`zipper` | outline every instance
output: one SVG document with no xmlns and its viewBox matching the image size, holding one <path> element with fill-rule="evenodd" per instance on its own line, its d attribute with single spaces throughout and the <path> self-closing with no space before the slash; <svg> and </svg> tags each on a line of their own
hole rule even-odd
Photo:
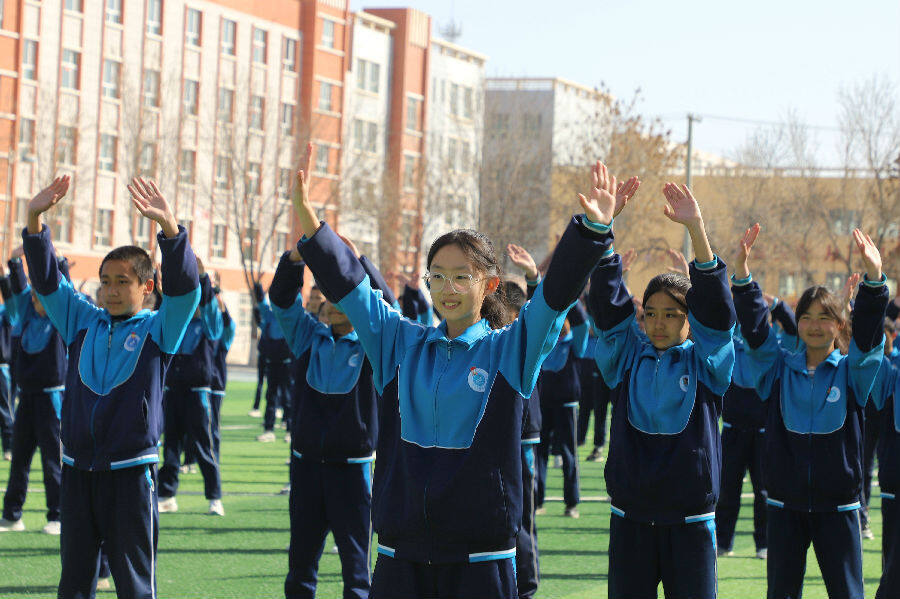
<svg viewBox="0 0 900 599">
<path fill-rule="evenodd" d="M 433 442 L 437 445 L 438 437 L 438 424 L 437 420 L 438 400 L 438 390 L 441 381 L 449 366 L 451 355 L 452 346 L 450 340 L 447 343 L 447 360 L 435 384 L 433 396 Z"/>
<path fill-rule="evenodd" d="M 808 479 L 807 483 L 808 503 L 808 511 L 811 512 L 813 499 L 812 494 L 812 445 L 813 405 L 814 397 L 813 393 L 814 389 L 814 383 L 815 371 L 810 378 L 809 424 L 807 437 L 808 439 Z"/>
<path fill-rule="evenodd" d="M 90 470 L 94 469 L 97 453 L 95 430 L 95 418 L 97 409 L 102 398 L 98 396 L 98 397 L 95 401 L 91 411 L 90 426 L 90 433 L 93 447 L 92 454 L 92 460 Z M 110 323 L 107 342 L 107 355 L 104 364 L 102 382 L 105 386 L 106 380 L 106 369 L 109 362 L 109 355 L 111 348 L 112 341 L 115 323 Z"/>
</svg>

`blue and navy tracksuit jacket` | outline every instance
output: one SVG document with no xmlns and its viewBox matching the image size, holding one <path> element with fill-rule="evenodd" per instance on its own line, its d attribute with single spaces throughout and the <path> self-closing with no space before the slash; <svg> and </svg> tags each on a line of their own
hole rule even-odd
<svg viewBox="0 0 900 599">
<path fill-rule="evenodd" d="M 22 394 L 45 393 L 50 397 L 58 417 L 60 416 L 67 366 L 67 351 L 63 340 L 48 317 L 39 316 L 33 304 L 31 296 L 31 288 L 27 283 L 21 260 L 9 260 L 10 283 L 12 296 L 7 303 L 13 327 L 15 343 L 14 349 L 18 356 L 15 362 L 15 380 Z"/>
<path fill-rule="evenodd" d="M 895 346 L 890 355 L 883 357 L 871 394 L 871 400 L 882 413 L 880 431 L 877 450 L 879 468 L 878 477 L 882 496 L 886 495 L 891 499 L 895 499 L 900 489 L 900 411 L 897 407 L 896 399 L 900 394 L 900 350 Z"/>
<path fill-rule="evenodd" d="M 559 339 L 556 345 L 542 364 L 538 385 L 544 405 L 575 407 L 581 395 L 581 386 L 578 360 L 584 357 L 587 349 L 590 324 L 587 319 L 587 313 L 578 301 L 567 314 L 571 329 L 569 333 Z"/>
<path fill-rule="evenodd" d="M 283 332 L 273 311 L 269 298 L 265 296 L 258 304 L 260 335 L 258 346 L 259 351 L 267 360 L 284 362 L 290 358 L 290 351 Z"/>
<path fill-rule="evenodd" d="M 431 305 L 427 300 L 422 290 L 418 287 L 414 289 L 408 285 L 405 285 L 401 298 L 402 313 L 407 317 L 420 323 L 427 326 L 431 326 L 433 319 L 433 310 Z"/>
<path fill-rule="evenodd" d="M 200 291 L 199 316 L 191 318 L 178 349 L 172 357 L 165 380 L 166 387 L 174 389 L 209 392 L 216 372 L 215 355 L 217 342 L 222 336 L 224 328 L 223 317 L 213 293 L 209 277 L 206 273 L 200 277 Z"/>
<path fill-rule="evenodd" d="M 309 240 L 301 240 L 298 246 L 325 296 L 349 316 L 372 367 L 375 386 L 383 397 L 373 509 L 374 526 L 379 536 L 379 553 L 399 559 L 431 563 L 454 563 L 513 558 L 522 515 L 521 444 L 522 397 L 531 396 L 542 363 L 557 340 L 566 313 L 577 298 L 596 262 L 608 247 L 598 229 L 609 230 L 597 224 L 590 228 L 581 215 L 574 218 L 560 241 L 546 279 L 512 325 L 494 331 L 483 319 L 452 340 L 447 337 L 446 323 L 432 328 L 410 321 L 384 302 L 353 254 L 325 223 Z M 385 389 L 395 385 L 397 396 Z"/>
<path fill-rule="evenodd" d="M 292 262 L 286 251 L 279 263 L 269 291 L 269 298 L 296 362 L 297 369 L 293 392 L 293 411 L 292 453 L 296 458 L 328 463 L 365 463 L 373 461 L 378 431 L 378 396 L 372 378 L 372 370 L 355 331 L 336 338 L 331 329 L 303 308 L 301 293 L 305 266 L 303 262 Z M 364 257 L 359 260 L 367 272 L 373 272 L 372 279 L 379 280 L 390 295 L 386 284 L 368 260 Z"/>
<path fill-rule="evenodd" d="M 64 463 L 85 470 L 110 470 L 158 462 L 157 446 L 162 428 L 162 399 L 163 381 L 170 357 L 177 349 L 199 300 L 200 291 L 195 258 L 183 227 L 175 238 L 168 239 L 160 231 L 157 242 L 162 254 L 163 301 L 159 311 L 142 310 L 130 318 L 113 320 L 108 312 L 85 300 L 59 272 L 48 227 L 44 226 L 41 232 L 33 235 L 23 232 L 24 245 L 31 281 L 49 317 L 67 345 L 69 352 L 65 402 L 62 409 L 61 430 Z"/>
<path fill-rule="evenodd" d="M 612 413 L 609 450 L 605 475 L 613 512 L 621 517 L 656 524 L 674 524 L 713 519 L 720 487 L 721 445 L 718 424 L 722 398 L 731 380 L 734 357 L 732 335 L 735 319 L 725 264 L 718 258 L 707 264 L 690 263 L 691 288 L 686 297 L 692 339 L 659 352 L 635 326 L 635 307 L 622 279 L 620 256 L 615 255 L 602 261 L 590 279 L 589 308 L 597 327 L 598 339 L 595 357 L 603 378 L 611 390 Z"/>
<path fill-rule="evenodd" d="M 236 324 L 229 313 L 226 308 L 221 314 L 223 330 L 220 338 L 214 342 L 212 376 L 210 385 L 213 391 L 220 391 L 224 392 L 227 382 L 227 355 L 233 343 L 236 331 Z"/>
<path fill-rule="evenodd" d="M 747 342 L 751 378 L 760 397 L 769 403 L 765 450 L 767 502 L 772 505 L 802 511 L 820 512 L 849 510 L 858 508 L 863 476 L 863 455 L 864 407 L 880 367 L 883 353 L 883 320 L 888 291 L 883 284 L 861 283 L 852 316 L 853 330 L 848 355 L 835 350 L 809 376 L 804 348 L 792 352 L 782 347 L 767 320 L 767 309 L 759 287 L 754 281 L 733 285 L 734 299 L 743 334 Z"/>
</svg>

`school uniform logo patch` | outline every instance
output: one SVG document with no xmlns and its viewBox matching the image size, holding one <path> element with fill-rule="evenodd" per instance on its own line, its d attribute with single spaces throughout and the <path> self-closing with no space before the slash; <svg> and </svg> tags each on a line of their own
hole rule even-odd
<svg viewBox="0 0 900 599">
<path fill-rule="evenodd" d="M 132 352 L 136 349 L 139 343 L 140 339 L 139 335 L 135 332 L 131 332 L 126 338 L 123 345 L 125 350 Z"/>
<path fill-rule="evenodd" d="M 348 366 L 353 367 L 359 366 L 361 358 L 359 353 L 354 353 L 356 354 L 351 355 L 348 360 Z"/>
<path fill-rule="evenodd" d="M 834 403 L 840 400 L 841 394 L 840 390 L 836 386 L 832 386 L 827 396 L 826 397 L 826 401 L 830 403 Z"/>
<path fill-rule="evenodd" d="M 467 379 L 469 387 L 480 394 L 486 390 L 488 381 L 488 373 L 483 369 L 475 367 L 471 367 Z"/>
<path fill-rule="evenodd" d="M 684 376 L 680 377 L 679 384 L 680 387 L 683 392 L 687 392 L 688 391 L 690 379 L 688 375 L 682 375 Z"/>
</svg>

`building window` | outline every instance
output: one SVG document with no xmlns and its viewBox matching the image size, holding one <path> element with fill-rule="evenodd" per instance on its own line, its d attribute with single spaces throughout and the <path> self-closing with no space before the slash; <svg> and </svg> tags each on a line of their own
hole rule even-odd
<svg viewBox="0 0 900 599">
<path fill-rule="evenodd" d="M 188 8 L 186 16 L 185 27 L 185 43 L 190 46 L 201 47 L 202 15 L 201 11 L 196 9 Z"/>
<path fill-rule="evenodd" d="M 157 151 L 156 144 L 148 142 L 143 142 L 141 148 L 138 164 L 140 171 L 145 174 L 151 174 L 155 173 L 156 167 Z"/>
<path fill-rule="evenodd" d="M 259 195 L 260 191 L 261 169 L 261 164 L 256 162 L 248 162 L 247 179 L 247 194 L 253 196 Z"/>
<path fill-rule="evenodd" d="M 215 258 L 225 258 L 226 238 L 226 228 L 224 224 L 215 224 L 212 229 L 211 250 L 211 256 Z"/>
<path fill-rule="evenodd" d="M 121 65 L 119 62 L 108 59 L 104 59 L 103 68 L 103 72 L 102 93 L 103 97 L 117 99 L 120 97 L 120 77 Z"/>
<path fill-rule="evenodd" d="M 109 209 L 105 209 L 101 208 L 96 210 L 94 233 L 94 244 L 100 246 L 111 246 L 112 234 L 113 211 Z"/>
<path fill-rule="evenodd" d="M 162 32 L 162 0 L 147 0 L 147 10 L 146 33 L 159 36 Z"/>
<path fill-rule="evenodd" d="M 333 85 L 326 82 L 320 82 L 319 109 L 325 111 L 332 111 L 332 91 Z"/>
<path fill-rule="evenodd" d="M 185 113 L 189 115 L 196 116 L 198 113 L 198 102 L 199 82 L 192 80 L 184 80 L 183 99 L 183 105 Z"/>
<path fill-rule="evenodd" d="M 327 48 L 335 48 L 335 23 L 332 21 L 327 19 L 323 19 L 322 40 L 322 45 Z"/>
<path fill-rule="evenodd" d="M 224 54 L 234 56 L 236 48 L 235 42 L 236 36 L 236 22 L 224 18 L 222 24 L 222 29 L 221 52 Z"/>
<path fill-rule="evenodd" d="M 253 95 L 250 100 L 249 128 L 257 130 L 264 130 L 264 105 L 265 101 L 263 97 Z"/>
<path fill-rule="evenodd" d="M 122 24 L 122 0 L 106 0 L 106 12 L 105 19 L 107 23 Z"/>
<path fill-rule="evenodd" d="M 466 87 L 465 86 L 463 94 L 463 117 L 470 119 L 473 117 L 473 99 L 474 97 L 472 88 Z"/>
<path fill-rule="evenodd" d="M 59 164 L 71 166 L 76 164 L 77 136 L 77 131 L 75 127 L 59 126 L 58 131 L 56 159 Z"/>
<path fill-rule="evenodd" d="M 403 183 L 405 189 L 415 189 L 416 185 L 417 165 L 417 159 L 414 157 L 406 156 L 404 162 L 404 178 Z"/>
<path fill-rule="evenodd" d="M 267 48 L 267 31 L 257 28 L 253 28 L 252 57 L 253 62 L 261 64 L 266 64 Z"/>
<path fill-rule="evenodd" d="M 354 145 L 357 149 L 372 153 L 377 152 L 377 123 L 365 121 L 359 119 L 355 119 L 353 123 L 353 131 Z"/>
<path fill-rule="evenodd" d="M 217 120 L 222 123 L 231 123 L 233 119 L 233 105 L 234 91 L 227 88 L 219 88 Z"/>
<path fill-rule="evenodd" d="M 117 136 L 109 134 L 101 134 L 100 139 L 100 147 L 99 168 L 106 171 L 115 172 L 116 168 L 117 154 Z"/>
<path fill-rule="evenodd" d="M 374 93 L 378 93 L 380 88 L 380 65 L 376 63 L 358 58 L 357 63 L 357 87 Z"/>
<path fill-rule="evenodd" d="M 422 100 L 417 98 L 407 97 L 407 109 L 406 130 L 419 132 L 421 129 L 420 125 Z"/>
<path fill-rule="evenodd" d="M 83 9 L 82 4 L 82 0 L 65 0 L 64 6 L 65 10 L 81 13 Z"/>
<path fill-rule="evenodd" d="M 69 89 L 78 90 L 80 86 L 80 53 L 76 51 L 64 49 L 62 53 L 61 70 L 61 87 Z"/>
<path fill-rule="evenodd" d="M 283 135 L 292 136 L 294 131 L 294 105 L 283 103 L 281 105 L 280 125 Z"/>
<path fill-rule="evenodd" d="M 159 107 L 159 95 L 160 75 L 159 71 L 153 70 L 145 70 L 144 73 L 143 92 L 144 106 L 147 107 L 155 108 Z"/>
<path fill-rule="evenodd" d="M 196 158 L 196 152 L 193 150 L 183 150 L 181 152 L 179 175 L 179 181 L 184 184 L 191 185 L 195 184 Z"/>
<path fill-rule="evenodd" d="M 525 132 L 532 133 L 536 133 L 540 131 L 542 123 L 542 115 L 539 113 L 527 113 L 523 115 L 523 128 Z"/>
<path fill-rule="evenodd" d="M 24 43 L 22 63 L 23 61 L 23 77 L 28 80 L 36 81 L 37 57 L 37 42 L 32 40 L 26 40 Z"/>
<path fill-rule="evenodd" d="M 289 199 L 291 190 L 292 178 L 292 171 L 288 168 L 279 168 L 278 185 L 278 196 L 282 198 Z"/>
<path fill-rule="evenodd" d="M 284 38 L 282 61 L 283 69 L 292 72 L 297 72 L 297 40 L 288 38 Z"/>
<path fill-rule="evenodd" d="M 315 171 L 323 174 L 327 174 L 329 170 L 329 146 L 322 144 L 316 144 Z"/>
<path fill-rule="evenodd" d="M 149 219 L 137 216 L 134 231 L 134 244 L 146 250 L 150 250 L 151 230 L 151 222 Z"/>
<path fill-rule="evenodd" d="M 19 155 L 24 157 L 30 155 L 34 152 L 35 128 L 35 122 L 33 119 L 21 118 L 19 125 L 19 136 L 18 143 Z"/>
<path fill-rule="evenodd" d="M 55 242 L 71 243 L 72 239 L 70 226 L 71 218 L 72 203 L 63 202 L 47 213 L 47 219 L 50 223 L 51 231 Z"/>
<path fill-rule="evenodd" d="M 222 189 L 220 190 L 230 189 L 231 185 L 230 184 L 231 179 L 230 174 L 230 159 L 226 156 L 218 156 L 216 160 L 215 183 L 216 189 Z"/>
</svg>

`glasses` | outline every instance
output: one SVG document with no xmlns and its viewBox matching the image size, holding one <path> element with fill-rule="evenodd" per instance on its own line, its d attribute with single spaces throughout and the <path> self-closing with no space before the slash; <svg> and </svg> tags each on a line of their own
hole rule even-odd
<svg viewBox="0 0 900 599">
<path fill-rule="evenodd" d="M 439 292 L 444 289 L 445 283 L 449 282 L 452 290 L 458 293 L 463 293 L 469 291 L 475 283 L 482 279 L 477 279 L 471 274 L 462 274 L 454 275 L 452 278 L 440 273 L 430 273 L 422 277 L 429 290 Z"/>
</svg>

